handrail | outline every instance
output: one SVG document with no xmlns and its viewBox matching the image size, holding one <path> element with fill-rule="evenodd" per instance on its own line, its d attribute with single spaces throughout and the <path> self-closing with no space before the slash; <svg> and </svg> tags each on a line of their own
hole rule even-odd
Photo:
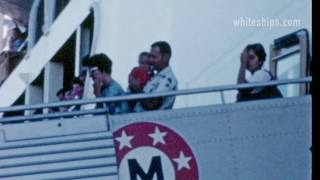
<svg viewBox="0 0 320 180">
<path fill-rule="evenodd" d="M 28 40 L 26 39 L 25 39 L 22 44 L 21 44 L 17 50 L 17 52 L 21 52 L 27 45 Z"/>
<path fill-rule="evenodd" d="M 305 77 L 303 78 L 292 79 L 280 80 L 276 80 L 265 82 L 252 83 L 248 83 L 232 85 L 226 85 L 203 88 L 190 89 L 171 91 L 163 92 L 149 93 L 145 93 L 130 95 L 117 96 L 92 99 L 73 100 L 56 102 L 48 103 L 44 104 L 28 105 L 22 105 L 10 107 L 4 107 L 0 108 L 0 112 L 7 112 L 27 110 L 38 109 L 58 107 L 65 106 L 80 105 L 97 103 L 108 102 L 125 101 L 139 99 L 151 98 L 167 96 L 176 96 L 206 93 L 224 91 L 234 90 L 241 89 L 258 87 L 278 85 L 295 84 L 305 83 L 309 83 L 312 81 L 312 77 Z"/>
<path fill-rule="evenodd" d="M 31 121 L 47 119 L 47 120 L 52 119 L 60 118 L 62 117 L 64 118 L 77 116 L 88 115 L 107 114 L 107 110 L 105 109 L 94 109 L 92 110 L 84 110 L 78 111 L 64 112 L 60 112 L 45 114 L 39 114 L 26 116 L 20 115 L 22 116 L 7 117 L 0 119 L 0 123 L 11 123 L 16 122 Z"/>
</svg>

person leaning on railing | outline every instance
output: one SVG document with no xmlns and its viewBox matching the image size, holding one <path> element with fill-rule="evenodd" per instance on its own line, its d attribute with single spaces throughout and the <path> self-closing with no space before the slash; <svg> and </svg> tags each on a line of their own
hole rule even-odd
<svg viewBox="0 0 320 180">
<path fill-rule="evenodd" d="M 66 100 L 65 95 L 66 97 L 66 94 L 69 90 L 65 88 L 63 88 L 59 89 L 56 93 L 56 97 L 57 97 L 59 101 L 64 101 Z M 67 112 L 68 108 L 69 107 L 62 106 L 60 107 L 56 107 L 49 109 L 50 114 L 51 113 L 58 112 Z"/>
<path fill-rule="evenodd" d="M 266 57 L 265 51 L 263 47 L 259 42 L 255 44 L 251 44 L 246 47 L 241 54 L 240 61 L 240 66 L 237 80 L 238 84 L 244 83 L 248 83 L 263 82 L 270 81 L 275 79 L 269 71 L 262 68 L 264 62 Z M 281 93 L 276 86 L 267 86 L 265 87 L 250 88 L 242 89 L 238 89 L 237 101 L 243 101 L 260 99 L 273 98 L 282 97 Z M 247 69 L 251 74 L 250 78 L 246 78 L 245 73 Z"/>
<path fill-rule="evenodd" d="M 152 44 L 151 47 L 149 60 L 148 60 L 152 68 L 152 70 L 156 71 L 151 80 L 147 82 L 147 83 L 143 89 L 143 93 L 148 93 L 163 92 L 177 90 L 178 88 L 178 82 L 176 78 L 170 65 L 169 64 L 172 52 L 170 46 L 167 42 L 163 41 L 159 41 Z M 164 97 L 152 98 L 144 99 L 137 103 L 133 110 L 136 112 L 141 112 L 151 110 L 159 110 L 172 109 L 175 101 L 175 96 L 170 96 L 168 97 Z"/>
<path fill-rule="evenodd" d="M 93 82 L 94 93 L 97 98 L 103 97 L 107 97 L 120 96 L 125 94 L 125 93 L 121 86 L 113 79 L 111 75 L 112 69 L 112 62 L 110 58 L 106 55 L 102 53 L 91 56 L 83 61 L 83 66 L 89 67 L 90 69 L 90 75 L 94 83 Z M 126 113 L 128 112 L 128 108 L 127 101 L 124 101 L 120 102 L 116 102 L 98 103 L 96 107 L 97 108 L 105 108 L 109 114 L 117 114 Z"/>
</svg>

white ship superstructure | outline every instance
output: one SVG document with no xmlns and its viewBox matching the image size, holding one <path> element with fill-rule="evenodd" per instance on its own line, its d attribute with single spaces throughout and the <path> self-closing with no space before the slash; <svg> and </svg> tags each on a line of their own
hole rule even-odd
<svg viewBox="0 0 320 180">
<path fill-rule="evenodd" d="M 5 0 L 0 2 L 0 12 L 10 14 L 10 10 L 16 3 L 30 10 L 23 18 L 11 12 L 12 19 L 22 26 L 28 24 L 28 38 L 18 51 L 22 58 L 8 63 L 14 63 L 0 87 L 0 179 L 64 179 L 157 180 L 268 179 L 311 179 L 312 118 L 311 71 L 312 58 L 311 39 L 311 2 L 286 0 L 280 2 L 275 0 L 265 1 L 244 0 L 235 2 L 205 0 L 193 1 L 171 0 L 152 1 L 148 0 L 36 0 L 14 1 Z M 170 64 L 178 79 L 179 89 L 175 91 L 122 96 L 107 98 L 95 98 L 92 92 L 91 79 L 87 75 L 85 96 L 82 100 L 66 101 L 57 101 L 56 92 L 63 87 L 70 86 L 73 78 L 87 69 L 81 65 L 84 57 L 100 53 L 106 53 L 113 61 L 112 77 L 126 90 L 129 71 L 137 64 L 139 52 L 149 51 L 151 43 L 163 39 L 171 44 L 173 52 Z M 235 83 L 240 61 L 239 57 L 245 45 L 260 41 L 264 46 L 268 55 L 264 66 L 278 79 L 270 82 L 240 84 Z M 164 96 L 176 96 L 174 109 L 116 115 L 111 115 L 104 109 L 95 109 L 95 104 L 103 102 L 122 101 Z M 278 86 L 284 98 L 279 98 L 241 102 L 234 102 L 238 89 L 271 86 Z M 81 105 L 82 109 L 74 111 L 51 113 L 50 108 Z"/>
</svg>

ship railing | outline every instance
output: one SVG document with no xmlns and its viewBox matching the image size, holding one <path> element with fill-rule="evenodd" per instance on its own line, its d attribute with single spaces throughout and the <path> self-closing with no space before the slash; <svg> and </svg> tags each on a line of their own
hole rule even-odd
<svg viewBox="0 0 320 180">
<path fill-rule="evenodd" d="M 56 108 L 61 107 L 81 105 L 102 103 L 123 101 L 136 100 L 150 98 L 162 97 L 171 96 L 177 96 L 199 94 L 205 93 L 220 92 L 221 99 L 222 103 L 225 103 L 224 98 L 224 92 L 227 91 L 251 88 L 270 86 L 275 86 L 293 84 L 300 84 L 304 83 L 307 84 L 312 82 L 312 77 L 306 77 L 302 78 L 281 80 L 276 80 L 265 82 L 249 83 L 217 86 L 201 88 L 179 90 L 166 92 L 146 93 L 110 97 L 90 99 L 86 99 L 54 102 L 43 104 L 26 105 L 22 105 L 9 107 L 0 107 L 0 113 L 32 110 L 43 109 Z M 82 110 L 67 112 L 61 112 L 42 114 L 25 115 L 21 116 L 5 117 L 0 119 L 0 123 L 8 123 L 30 121 L 35 121 L 39 120 L 52 119 L 74 117 L 86 115 L 90 115 L 107 114 L 107 111 L 104 109 L 90 109 L 88 110 Z"/>
</svg>

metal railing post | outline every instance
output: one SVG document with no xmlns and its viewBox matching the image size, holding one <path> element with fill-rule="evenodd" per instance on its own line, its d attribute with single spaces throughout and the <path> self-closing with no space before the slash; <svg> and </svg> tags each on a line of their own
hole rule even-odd
<svg viewBox="0 0 320 180">
<path fill-rule="evenodd" d="M 226 104 L 225 103 L 224 91 L 222 90 L 221 89 L 220 94 L 222 104 Z"/>
</svg>

